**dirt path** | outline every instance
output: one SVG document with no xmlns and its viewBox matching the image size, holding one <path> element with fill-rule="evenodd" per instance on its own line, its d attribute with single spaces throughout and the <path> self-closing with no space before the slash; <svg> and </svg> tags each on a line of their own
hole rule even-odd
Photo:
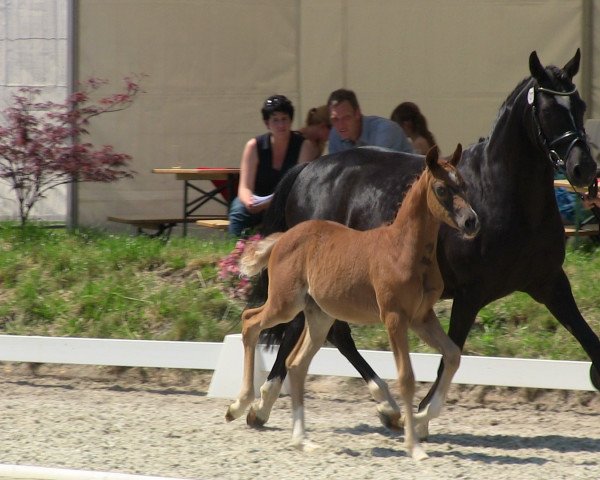
<svg viewBox="0 0 600 480">
<path fill-rule="evenodd" d="M 291 423 L 288 397 L 280 398 L 264 431 L 250 430 L 241 419 L 228 425 L 223 419 L 229 400 L 206 398 L 210 373 L 132 369 L 119 371 L 93 367 L 40 366 L 35 375 L 27 365 L 3 365 L 0 380 L 0 463 L 131 473 L 201 479 L 317 479 L 328 478 L 353 479 L 521 479 L 600 479 L 600 393 L 565 392 L 452 386 L 448 409 L 432 424 L 430 441 L 424 445 L 431 458 L 418 464 L 405 455 L 401 436 L 381 428 L 367 392 L 359 380 L 323 377 L 309 379 L 307 400 L 307 426 L 311 440 L 323 446 L 318 452 L 302 453 L 288 447 Z M 425 386 L 420 386 L 419 397 L 425 393 Z"/>
</svg>

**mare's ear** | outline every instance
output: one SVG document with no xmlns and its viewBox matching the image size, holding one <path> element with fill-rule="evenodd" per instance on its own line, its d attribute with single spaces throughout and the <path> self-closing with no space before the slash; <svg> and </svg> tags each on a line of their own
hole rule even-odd
<svg viewBox="0 0 600 480">
<path fill-rule="evenodd" d="M 449 160 L 449 162 L 452 166 L 456 167 L 459 162 L 461 158 L 462 152 L 462 146 L 459 142 L 452 156 Z"/>
<path fill-rule="evenodd" d="M 425 160 L 427 168 L 431 171 L 434 171 L 438 164 L 439 152 L 437 145 L 435 145 L 429 149 L 426 155 L 426 159 Z"/>
<path fill-rule="evenodd" d="M 529 68 L 532 76 L 540 83 L 546 80 L 550 81 L 549 78 L 545 71 L 545 70 L 538 57 L 538 56 L 535 50 L 530 54 L 529 61 Z"/>
<path fill-rule="evenodd" d="M 563 68 L 563 69 L 568 76 L 571 81 L 574 76 L 578 73 L 580 64 L 580 59 L 581 55 L 580 53 L 580 49 L 578 48 L 574 56 Z"/>
</svg>

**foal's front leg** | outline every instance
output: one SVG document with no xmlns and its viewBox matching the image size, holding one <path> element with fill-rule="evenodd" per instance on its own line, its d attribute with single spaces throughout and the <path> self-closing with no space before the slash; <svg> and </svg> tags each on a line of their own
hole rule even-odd
<svg viewBox="0 0 600 480">
<path fill-rule="evenodd" d="M 428 404 L 420 411 L 415 415 L 417 435 L 422 439 L 427 437 L 429 421 L 439 415 L 444 405 L 448 390 L 451 384 L 452 379 L 460 364 L 461 350 L 448 336 L 443 329 L 434 311 L 430 310 L 425 319 L 421 322 L 413 322 L 412 327 L 422 340 L 432 347 L 436 349 L 442 354 L 442 358 L 444 365 L 444 369 L 439 380 L 438 388 L 435 391 Z"/>
<path fill-rule="evenodd" d="M 405 445 L 408 452 L 414 460 L 422 460 L 428 458 L 428 456 L 420 444 L 416 433 L 413 412 L 413 403 L 415 388 L 415 380 L 409 353 L 408 330 L 407 320 L 396 312 L 382 312 L 382 317 L 387 329 L 391 347 L 393 352 L 397 367 L 400 391 L 404 407 L 405 419 L 405 426 L 404 430 L 405 440 Z"/>
</svg>

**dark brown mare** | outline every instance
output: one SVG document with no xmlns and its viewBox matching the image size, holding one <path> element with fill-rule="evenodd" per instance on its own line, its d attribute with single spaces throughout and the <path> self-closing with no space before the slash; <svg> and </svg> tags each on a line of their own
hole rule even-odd
<svg viewBox="0 0 600 480">
<path fill-rule="evenodd" d="M 300 343 L 286 360 L 290 377 L 293 417 L 292 444 L 301 450 L 312 446 L 306 439 L 304 420 L 304 382 L 311 359 L 323 344 L 336 317 L 358 324 L 384 323 L 397 366 L 400 390 L 404 408 L 405 442 L 408 453 L 417 461 L 427 457 L 418 440 L 415 430 L 415 422 L 426 422 L 439 415 L 453 376 L 460 363 L 460 350 L 446 335 L 432 308 L 444 290 L 435 250 L 441 221 L 457 230 L 462 238 L 471 239 L 479 232 L 479 219 L 466 200 L 464 183 L 455 167 L 461 157 L 460 144 L 450 161 L 439 160 L 436 146 L 427 153 L 425 171 L 410 189 L 392 223 L 372 230 L 358 231 L 330 221 L 314 220 L 303 222 L 284 233 L 276 233 L 249 247 L 241 259 L 241 271 L 249 276 L 255 275 L 267 266 L 270 280 L 267 300 L 263 306 L 243 311 L 242 335 L 245 354 L 243 384 L 239 397 L 228 409 L 226 417 L 228 422 L 242 415 L 254 398 L 254 364 L 255 350 L 261 330 L 291 321 L 303 310 L 306 320 L 306 328 Z M 413 418 L 413 402 L 415 383 L 409 355 L 408 328 L 413 330 L 427 343 L 441 352 L 446 367 L 440 379 L 440 387 L 429 408 Z M 257 419 L 251 411 L 249 418 Z"/>
<path fill-rule="evenodd" d="M 449 227 L 441 226 L 437 254 L 445 286 L 443 297 L 454 298 L 448 335 L 461 349 L 480 309 L 494 300 L 516 291 L 525 292 L 544 305 L 577 340 L 592 360 L 591 381 L 600 391 L 600 341 L 579 312 L 562 265 L 565 254 L 564 231 L 557 207 L 553 187 L 553 171 L 560 167 L 575 186 L 587 186 L 594 180 L 597 168 L 587 145 L 583 123 L 585 107 L 572 81 L 579 68 L 580 50 L 563 68 L 542 66 L 534 51 L 529 58 L 530 77 L 520 82 L 503 103 L 490 133 L 486 139 L 465 149 L 459 169 L 467 185 L 469 201 L 480 217 L 481 231 L 476 240 L 467 243 Z M 392 220 L 407 186 L 423 169 L 423 156 L 360 148 L 328 156 L 291 170 L 278 187 L 265 220 L 265 234 L 285 230 L 302 221 L 313 218 L 334 220 L 360 230 L 370 229 Z M 327 339 L 344 354 L 364 378 L 378 404 L 379 415 L 385 425 L 396 428 L 395 416 L 387 413 L 398 410 L 384 383 L 358 353 L 346 323 L 335 321 Z M 261 389 L 262 396 L 257 409 L 259 417 L 266 421 L 286 374 L 285 359 L 294 347 L 304 327 L 301 316 L 284 327 L 272 329 L 270 339 L 279 338 L 281 343 L 276 361 L 265 384 Z M 426 408 L 438 386 L 437 381 L 421 403 L 420 408 Z M 263 304 L 266 292 L 256 287 L 257 304 Z M 438 373 L 438 379 L 444 368 L 442 361 Z"/>
</svg>

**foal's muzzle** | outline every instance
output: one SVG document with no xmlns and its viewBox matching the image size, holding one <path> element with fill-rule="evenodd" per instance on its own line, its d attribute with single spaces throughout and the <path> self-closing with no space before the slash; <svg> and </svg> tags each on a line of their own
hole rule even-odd
<svg viewBox="0 0 600 480">
<path fill-rule="evenodd" d="M 466 209 L 457 217 L 457 224 L 461 233 L 462 233 L 464 238 L 468 239 L 472 239 L 479 233 L 480 229 L 480 224 L 478 216 L 473 209 Z"/>
</svg>

